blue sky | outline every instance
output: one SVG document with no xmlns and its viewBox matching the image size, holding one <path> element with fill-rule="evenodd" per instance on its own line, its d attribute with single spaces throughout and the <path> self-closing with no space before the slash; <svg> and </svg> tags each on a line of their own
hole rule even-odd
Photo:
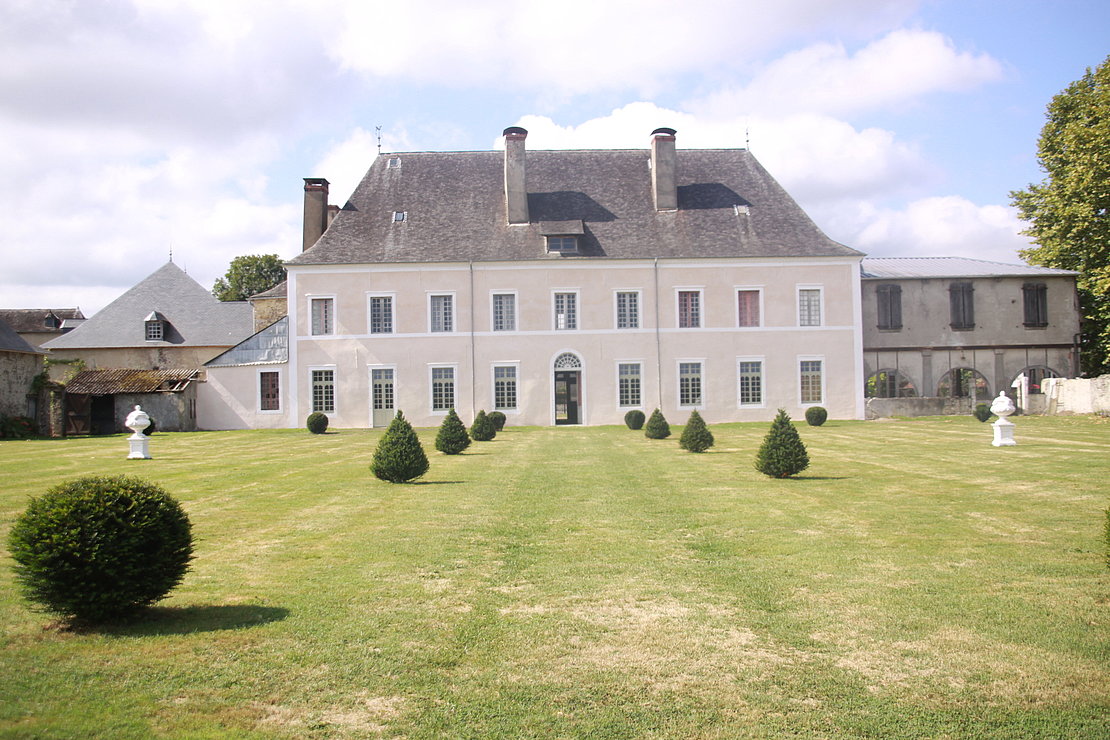
<svg viewBox="0 0 1110 740">
<path fill-rule="evenodd" d="M 662 125 L 678 129 L 678 147 L 745 147 L 745 143 L 831 237 L 871 255 L 967 256 L 1013 262 L 1026 243 L 1007 193 L 1041 179 L 1034 153 L 1049 99 L 1110 54 L 1110 3 L 1093 1 L 781 0 L 775 3 L 693 0 L 679 4 L 657 0 L 564 0 L 560 3 L 426 0 L 81 0 L 5 0 L 0 9 L 0 207 L 6 227 L 0 238 L 0 308 L 81 306 L 88 316 L 163 264 L 169 255 L 207 288 L 237 255 L 273 253 L 289 259 L 299 250 L 303 176 L 324 176 L 332 182 L 332 201 L 342 203 L 376 153 L 378 125 L 384 151 L 494 149 L 505 126 L 529 128 L 528 148 L 646 148 L 651 130 Z"/>
</svg>

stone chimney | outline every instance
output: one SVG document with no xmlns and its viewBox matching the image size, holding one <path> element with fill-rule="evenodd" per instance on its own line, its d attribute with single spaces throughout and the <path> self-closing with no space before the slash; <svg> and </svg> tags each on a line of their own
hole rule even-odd
<svg viewBox="0 0 1110 740">
<path fill-rule="evenodd" d="M 529 216 L 525 170 L 525 140 L 528 132 L 523 128 L 514 126 L 505 129 L 503 133 L 505 140 L 504 170 L 505 192 L 508 224 L 529 224 Z"/>
<path fill-rule="evenodd" d="M 314 245 L 328 227 L 329 223 L 328 217 L 329 213 L 328 203 L 329 183 L 325 178 L 304 178 L 305 184 L 303 234 L 303 243 L 302 250 L 307 250 Z"/>
<path fill-rule="evenodd" d="M 651 153 L 651 167 L 652 189 L 656 211 L 672 211 L 677 209 L 676 160 L 675 130 L 670 128 L 658 128 L 652 132 Z"/>
</svg>

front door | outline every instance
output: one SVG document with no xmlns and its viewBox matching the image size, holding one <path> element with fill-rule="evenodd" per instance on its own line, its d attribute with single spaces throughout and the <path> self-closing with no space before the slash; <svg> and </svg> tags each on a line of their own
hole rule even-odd
<svg viewBox="0 0 1110 740">
<path fill-rule="evenodd" d="M 394 372 L 392 368 L 371 369 L 372 391 L 372 427 L 387 427 L 394 417 Z"/>
<path fill-rule="evenodd" d="M 580 424 L 580 371 L 556 371 L 554 376 L 555 384 L 555 421 L 557 425 Z"/>
</svg>

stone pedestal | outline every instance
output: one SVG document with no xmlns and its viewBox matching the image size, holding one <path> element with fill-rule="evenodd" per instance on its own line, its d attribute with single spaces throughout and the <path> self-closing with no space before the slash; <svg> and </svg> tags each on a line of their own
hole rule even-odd
<svg viewBox="0 0 1110 740">
<path fill-rule="evenodd" d="M 997 421 L 992 424 L 994 428 L 994 437 L 992 445 L 997 447 L 1004 446 L 1013 446 L 1017 444 L 1014 438 L 1014 424 L 1006 418 L 1016 410 L 1013 402 L 1006 395 L 1001 391 L 990 407 L 992 413 L 999 417 Z"/>
<path fill-rule="evenodd" d="M 143 432 L 150 424 L 149 416 L 140 408 L 137 404 L 125 420 L 125 426 L 134 432 L 128 439 L 130 447 L 130 453 L 127 459 L 152 459 L 149 450 L 149 438 Z"/>
</svg>

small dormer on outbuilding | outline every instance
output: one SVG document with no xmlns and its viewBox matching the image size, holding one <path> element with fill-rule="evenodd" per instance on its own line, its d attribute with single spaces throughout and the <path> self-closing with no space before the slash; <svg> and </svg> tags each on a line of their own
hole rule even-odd
<svg viewBox="0 0 1110 740">
<path fill-rule="evenodd" d="M 550 254 L 569 255 L 577 255 L 580 251 L 580 241 L 585 232 L 583 220 L 553 221 L 545 221 L 539 223 L 539 232 L 545 239 L 546 252 Z"/>
<path fill-rule="evenodd" d="M 165 317 L 157 311 L 153 311 L 144 318 L 144 336 L 146 341 L 165 341 L 166 335 L 167 321 Z"/>
</svg>

